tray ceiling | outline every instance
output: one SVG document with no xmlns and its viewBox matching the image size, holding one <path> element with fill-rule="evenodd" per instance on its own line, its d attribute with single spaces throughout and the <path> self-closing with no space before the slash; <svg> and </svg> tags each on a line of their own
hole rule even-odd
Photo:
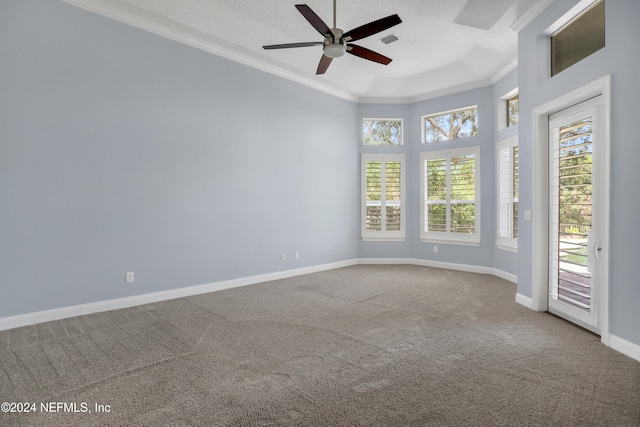
<svg viewBox="0 0 640 427">
<path fill-rule="evenodd" d="M 303 1 L 273 0 L 64 0 L 69 3 L 184 43 L 299 82 L 342 97 L 363 102 L 410 102 L 489 84 L 517 66 L 517 31 L 549 4 L 550 0 L 337 0 L 337 26 L 345 31 L 377 19 L 396 13 L 402 18 L 402 23 L 388 30 L 359 41 L 358 44 L 392 58 L 393 62 L 385 66 L 348 55 L 334 60 L 326 74 L 316 77 L 315 71 L 322 53 L 321 46 L 281 50 L 262 50 L 264 44 L 318 41 L 323 39 L 294 6 Z M 307 4 L 331 27 L 333 22 L 333 2 L 329 0 L 305 0 Z M 380 39 L 394 33 L 399 39 L 391 44 L 383 44 Z"/>
</svg>

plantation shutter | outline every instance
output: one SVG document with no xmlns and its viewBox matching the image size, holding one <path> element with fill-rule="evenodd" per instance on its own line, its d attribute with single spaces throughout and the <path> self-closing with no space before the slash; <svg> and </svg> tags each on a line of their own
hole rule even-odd
<svg viewBox="0 0 640 427">
<path fill-rule="evenodd" d="M 512 139 L 499 143 L 497 148 L 498 180 L 497 211 L 498 209 L 497 222 L 497 245 L 503 249 L 510 250 L 517 248 L 518 225 L 518 175 L 519 171 L 518 162 L 519 158 L 517 142 L 517 137 Z"/>
<path fill-rule="evenodd" d="M 366 162 L 366 220 L 365 222 L 367 231 L 378 231 L 382 230 L 383 221 L 382 214 L 382 201 L 381 197 L 382 193 L 382 183 L 383 178 L 382 167 L 382 162 L 372 162 Z"/>
<path fill-rule="evenodd" d="M 512 148 L 508 146 L 499 151 L 499 236 L 505 238 L 513 238 L 513 216 L 512 199 L 514 183 L 513 180 L 513 165 Z"/>
<path fill-rule="evenodd" d="M 455 233 L 473 234 L 475 231 L 475 157 L 471 155 L 469 156 L 451 158 L 450 176 L 451 184 L 451 203 L 450 226 L 450 232 Z"/>
<path fill-rule="evenodd" d="M 399 231 L 401 228 L 401 175 L 401 164 L 397 161 L 385 163 L 385 212 L 386 216 L 385 221 L 386 231 Z"/>
<path fill-rule="evenodd" d="M 427 160 L 424 170 L 424 178 L 426 185 L 425 204 L 424 208 L 426 212 L 424 230 L 431 232 L 446 232 L 448 228 L 447 223 L 447 163 L 446 159 L 443 158 Z"/>
<path fill-rule="evenodd" d="M 404 174 L 403 155 L 370 155 L 363 155 L 363 191 L 364 195 L 363 210 L 363 238 L 375 240 L 399 240 L 404 239 L 404 203 L 403 198 Z"/>
<path fill-rule="evenodd" d="M 461 244 L 474 244 L 479 242 L 478 216 L 479 200 L 478 194 L 479 182 L 479 150 L 477 146 L 463 149 L 449 150 L 442 152 L 425 152 L 421 154 L 421 160 L 423 176 L 422 186 L 423 202 L 421 209 L 422 218 L 421 239 L 428 241 L 451 241 Z"/>
<path fill-rule="evenodd" d="M 550 178 L 552 187 L 550 203 L 550 245 L 555 249 L 550 252 L 550 296 L 589 313 L 591 307 L 591 274 L 588 262 L 588 238 L 592 225 L 592 155 L 593 149 L 592 130 L 592 117 L 590 116 L 559 128 L 558 140 L 553 141 L 550 159 Z"/>
</svg>

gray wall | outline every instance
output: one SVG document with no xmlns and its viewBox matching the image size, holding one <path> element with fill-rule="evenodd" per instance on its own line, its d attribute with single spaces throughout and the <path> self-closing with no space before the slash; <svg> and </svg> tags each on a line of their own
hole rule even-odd
<svg viewBox="0 0 640 427">
<path fill-rule="evenodd" d="M 463 246 L 438 243 L 438 253 L 433 253 L 433 243 L 422 243 L 419 238 L 420 230 L 420 202 L 416 202 L 410 215 L 412 230 L 416 237 L 411 243 L 414 257 L 420 259 L 489 267 L 493 267 L 493 254 L 495 243 L 495 208 L 494 145 L 494 107 L 493 92 L 491 86 L 480 88 L 412 104 L 412 116 L 416 124 L 409 133 L 412 137 L 411 155 L 412 161 L 412 187 L 409 193 L 414 200 L 420 200 L 420 184 L 421 178 L 419 160 L 421 151 L 436 151 L 463 147 L 480 146 L 481 192 L 480 196 L 481 226 L 480 234 L 481 238 L 480 246 Z M 478 135 L 473 137 L 427 144 L 421 144 L 421 116 L 464 107 L 478 105 Z"/>
<path fill-rule="evenodd" d="M 531 297 L 532 250 L 531 223 L 520 220 L 519 252 L 515 254 L 495 249 L 495 143 L 518 132 L 521 152 L 520 212 L 532 208 L 532 109 L 606 74 L 613 75 L 611 233 L 611 333 L 640 345 L 640 318 L 637 314 L 640 288 L 634 267 L 640 250 L 640 229 L 635 222 L 640 203 L 634 191 L 640 182 L 640 147 L 634 125 L 640 86 L 637 82 L 640 3 L 636 0 L 607 1 L 607 47 L 551 79 L 539 79 L 538 36 L 579 0 L 557 0 L 519 34 L 519 68 L 492 86 L 407 105 L 357 105 L 63 4 L 44 0 L 2 0 L 0 8 L 0 317 L 356 258 L 414 258 L 492 267 L 518 275 L 518 292 Z M 450 147 L 480 145 L 482 168 L 482 246 L 468 247 L 439 244 L 439 254 L 419 239 L 419 152 L 443 147 L 420 145 L 420 115 L 476 104 L 480 105 L 480 136 L 452 143 Z M 398 151 L 407 155 L 407 237 L 405 242 L 360 242 L 360 152 Z M 395 148 L 361 146 L 359 124 L 362 117 L 402 117 L 405 124 L 405 146 Z M 501 131 L 496 124 L 496 100 L 517 85 L 521 93 L 520 127 Z M 124 272 L 136 271 L 136 285 L 124 285 Z M 292 261 L 294 250 L 301 252 L 301 260 Z M 286 262 L 279 261 L 281 252 L 289 254 Z"/>
<path fill-rule="evenodd" d="M 0 317 L 351 259 L 356 258 L 359 221 L 356 104 L 320 92 L 125 25 L 55 0 L 3 0 L 0 4 L 0 272 Z M 126 271 L 136 272 L 135 285 L 124 284 Z M 298 250 L 302 258 L 293 261 L 293 251 Z M 286 262 L 279 260 L 283 251 L 289 256 Z"/>
<path fill-rule="evenodd" d="M 492 85 L 481 88 L 405 105 L 381 104 L 359 104 L 357 115 L 361 118 L 402 118 L 404 126 L 404 147 L 385 147 L 363 146 L 360 134 L 359 151 L 363 153 L 379 152 L 402 153 L 406 154 L 406 198 L 407 208 L 405 242 L 359 242 L 359 255 L 363 258 L 410 258 L 487 267 L 493 267 L 493 262 L 495 243 L 495 207 L 494 144 L 495 132 L 493 124 L 495 116 L 495 102 Z M 455 245 L 438 243 L 438 253 L 433 252 L 434 244 L 420 242 L 420 153 L 424 151 L 435 151 L 472 146 L 481 146 L 481 243 L 479 247 Z M 421 116 L 469 106 L 478 105 L 478 124 L 479 132 L 477 136 L 458 140 L 428 144 L 421 144 Z"/>
<path fill-rule="evenodd" d="M 518 87 L 518 70 L 516 69 L 509 73 L 493 85 L 494 112 L 495 116 L 494 120 L 495 144 L 506 140 L 513 137 L 518 136 L 519 124 L 506 127 L 499 128 L 498 123 L 498 102 L 504 102 L 499 100 L 508 93 Z M 498 269 L 513 274 L 518 275 L 518 257 L 517 253 L 497 248 L 497 245 L 494 249 L 494 255 L 493 266 Z M 494 217 L 494 227 L 497 227 L 497 219 Z M 494 182 L 494 191 L 497 191 L 497 186 Z M 497 178 L 494 171 L 494 180 Z M 494 162 L 496 155 L 495 150 L 494 153 Z M 522 243 L 518 241 L 519 247 Z M 523 218 L 518 219 L 523 221 Z M 519 227 L 521 223 L 519 220 Z"/>
<path fill-rule="evenodd" d="M 610 0 L 606 2 L 606 47 L 552 78 L 544 77 L 540 70 L 545 66 L 546 58 L 538 49 L 539 37 L 546 29 L 577 4 L 579 0 L 556 0 L 519 34 L 520 142 L 520 171 L 521 175 L 520 200 L 520 212 L 532 208 L 533 150 L 532 133 L 533 109 L 586 84 L 608 74 L 612 75 L 611 148 L 610 266 L 610 333 L 640 345 L 640 317 L 637 312 L 640 299 L 640 281 L 637 269 L 640 250 L 640 228 L 637 220 L 640 209 L 640 202 L 637 196 L 640 182 L 640 169 L 637 162 L 640 157 L 640 146 L 637 128 L 638 101 L 640 97 L 640 85 L 638 81 L 640 34 L 637 21 L 640 16 L 640 2 L 636 0 Z M 531 222 L 520 222 L 518 292 L 527 296 L 532 296 L 531 274 L 532 270 L 532 237 Z"/>
</svg>

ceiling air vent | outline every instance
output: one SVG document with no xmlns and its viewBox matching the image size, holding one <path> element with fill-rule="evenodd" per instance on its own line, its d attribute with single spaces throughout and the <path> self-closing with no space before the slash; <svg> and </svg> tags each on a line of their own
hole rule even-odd
<svg viewBox="0 0 640 427">
<path fill-rule="evenodd" d="M 394 34 L 390 34 L 380 39 L 381 42 L 385 44 L 389 44 L 398 40 L 400 39 Z"/>
</svg>

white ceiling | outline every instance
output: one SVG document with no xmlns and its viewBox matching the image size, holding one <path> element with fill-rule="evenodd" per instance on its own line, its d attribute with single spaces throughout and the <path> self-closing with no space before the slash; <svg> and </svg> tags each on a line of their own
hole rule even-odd
<svg viewBox="0 0 640 427">
<path fill-rule="evenodd" d="M 293 6 L 304 2 L 332 28 L 333 24 L 333 0 L 63 0 L 70 3 L 132 25 L 246 64 L 280 75 L 345 98 L 365 102 L 409 102 L 489 84 L 515 67 L 517 63 L 517 31 L 549 4 L 548 0 L 337 0 L 337 27 L 346 31 L 397 12 L 403 23 L 356 43 L 392 58 L 393 62 L 385 66 L 350 55 L 335 59 L 324 76 L 316 76 L 315 71 L 322 53 L 322 46 L 277 50 L 263 50 L 262 45 L 297 42 L 322 41 L 322 37 Z M 378 39 L 393 33 L 399 37 L 399 41 L 386 45 Z"/>
</svg>

